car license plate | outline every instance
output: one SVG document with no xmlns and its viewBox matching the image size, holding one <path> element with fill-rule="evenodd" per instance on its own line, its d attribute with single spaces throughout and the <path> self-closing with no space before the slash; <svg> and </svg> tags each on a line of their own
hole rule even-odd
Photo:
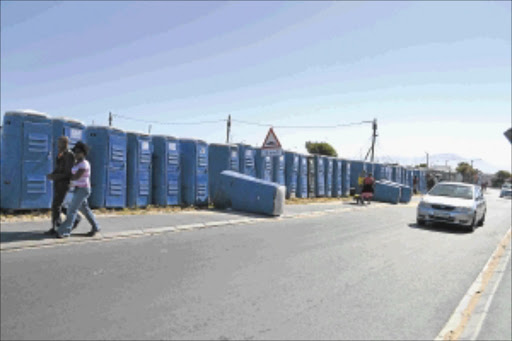
<svg viewBox="0 0 512 341">
<path fill-rule="evenodd" d="M 450 216 L 450 214 L 448 213 L 440 212 L 436 212 L 435 215 L 436 217 L 443 218 L 449 218 Z"/>
</svg>

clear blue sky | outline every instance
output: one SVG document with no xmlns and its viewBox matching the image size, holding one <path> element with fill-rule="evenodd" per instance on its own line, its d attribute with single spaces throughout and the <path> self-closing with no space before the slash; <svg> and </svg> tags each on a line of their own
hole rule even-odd
<svg viewBox="0 0 512 341">
<path fill-rule="evenodd" d="M 1 1 L 1 111 L 30 108 L 56 116 L 67 116 L 92 124 L 107 124 L 108 112 L 141 119 L 169 122 L 194 122 L 226 119 L 229 113 L 233 119 L 276 125 L 327 125 L 379 119 L 377 157 L 391 161 L 400 156 L 422 156 L 428 153 L 455 153 L 466 158 L 481 159 L 497 168 L 510 170 L 511 146 L 502 133 L 511 126 L 511 3 L 506 1 L 488 2 L 399 1 L 395 2 L 145 2 L 99 1 L 83 2 Z M 275 129 L 285 149 L 304 151 L 305 140 L 328 141 L 343 157 L 358 158 L 369 148 L 370 124 L 346 128 L 328 129 Z M 225 142 L 225 122 L 196 125 L 152 125 L 152 133 L 198 138 L 211 142 Z M 258 145 L 262 143 L 269 127 L 233 122 L 231 140 Z M 149 125 L 116 117 L 113 124 L 125 130 L 147 131 Z"/>
</svg>

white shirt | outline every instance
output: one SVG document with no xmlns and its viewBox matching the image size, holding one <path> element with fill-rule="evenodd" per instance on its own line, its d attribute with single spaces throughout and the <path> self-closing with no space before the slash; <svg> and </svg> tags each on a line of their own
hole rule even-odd
<svg viewBox="0 0 512 341">
<path fill-rule="evenodd" d="M 80 168 L 85 170 L 81 177 L 79 179 L 71 181 L 71 187 L 89 188 L 91 187 L 90 182 L 90 165 L 88 161 L 86 160 L 81 161 L 81 162 L 74 165 L 71 170 L 72 174 L 76 174 Z"/>
</svg>

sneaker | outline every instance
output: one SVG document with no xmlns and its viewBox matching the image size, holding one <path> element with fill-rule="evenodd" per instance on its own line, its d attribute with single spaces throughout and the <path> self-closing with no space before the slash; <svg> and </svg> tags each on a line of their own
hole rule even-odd
<svg viewBox="0 0 512 341">
<path fill-rule="evenodd" d="M 96 230 L 92 230 L 88 232 L 87 235 L 87 236 L 92 237 L 93 237 L 100 231 Z"/>
<path fill-rule="evenodd" d="M 56 238 L 61 239 L 68 238 L 71 236 L 68 234 L 59 234 L 57 231 L 56 233 Z"/>
<path fill-rule="evenodd" d="M 57 234 L 57 230 L 56 232 L 55 228 L 52 228 L 44 232 L 45 235 L 52 235 L 52 236 Z"/>
</svg>

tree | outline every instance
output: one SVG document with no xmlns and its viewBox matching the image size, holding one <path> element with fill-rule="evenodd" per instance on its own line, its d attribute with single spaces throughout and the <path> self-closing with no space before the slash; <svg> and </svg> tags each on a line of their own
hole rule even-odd
<svg viewBox="0 0 512 341">
<path fill-rule="evenodd" d="M 310 154 L 317 154 L 336 157 L 338 155 L 335 149 L 329 144 L 325 142 L 315 142 L 307 141 L 305 145 L 305 146 L 307 150 Z"/>
<path fill-rule="evenodd" d="M 474 169 L 471 165 L 465 162 L 460 162 L 455 170 L 463 176 L 463 181 L 473 183 L 473 181 L 474 177 L 478 174 L 478 170 Z"/>
<path fill-rule="evenodd" d="M 494 187 L 501 187 L 506 180 L 510 180 L 512 178 L 512 174 L 510 172 L 503 170 L 499 170 L 501 171 L 496 172 L 494 176 L 491 180 L 493 188 Z"/>
<path fill-rule="evenodd" d="M 420 163 L 420 164 L 415 166 L 415 168 L 427 168 L 427 164 L 425 163 Z"/>
</svg>

